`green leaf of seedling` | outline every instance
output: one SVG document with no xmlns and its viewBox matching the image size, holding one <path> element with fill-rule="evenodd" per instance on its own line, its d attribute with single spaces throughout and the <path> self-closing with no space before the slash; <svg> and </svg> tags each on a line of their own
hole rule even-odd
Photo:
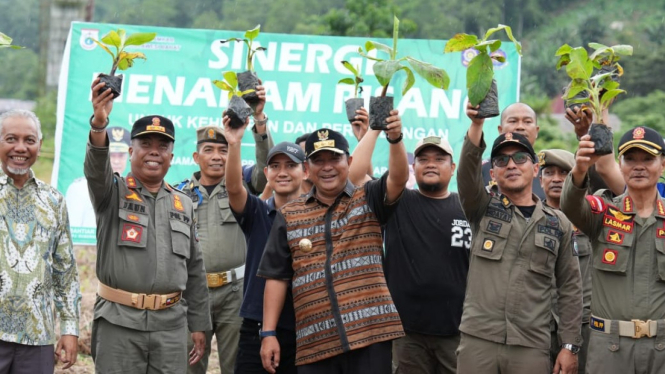
<svg viewBox="0 0 665 374">
<path fill-rule="evenodd" d="M 125 46 L 126 37 L 126 33 L 124 29 L 118 29 L 118 34 L 120 38 L 120 50 L 123 50 Z"/>
<path fill-rule="evenodd" d="M 243 96 L 250 93 L 255 92 L 255 89 L 247 89 L 249 90 L 242 91 L 238 93 L 238 96 L 242 97 Z"/>
<path fill-rule="evenodd" d="M 599 62 L 592 60 L 592 64 L 595 69 L 600 70 L 602 68 L 602 64 L 599 63 Z"/>
<path fill-rule="evenodd" d="M 145 60 L 146 58 L 144 54 L 140 52 L 126 52 L 122 51 L 118 56 L 119 61 L 118 64 L 118 69 L 122 70 L 126 70 L 127 68 L 132 67 L 135 59 L 141 59 Z"/>
<path fill-rule="evenodd" d="M 587 44 L 589 47 L 595 50 L 602 49 L 606 49 L 609 47 L 607 46 L 599 43 L 591 42 Z"/>
<path fill-rule="evenodd" d="M 503 63 L 507 60 L 506 59 L 504 56 L 500 55 L 496 54 L 498 55 L 491 55 L 490 57 L 494 60 L 499 61 L 497 62 Z"/>
<path fill-rule="evenodd" d="M 615 98 L 618 95 L 626 92 L 625 90 L 617 89 L 612 89 L 614 90 L 609 90 L 604 93 L 601 98 L 600 101 L 602 107 L 607 107 L 611 100 Z"/>
<path fill-rule="evenodd" d="M 595 49 L 595 50 L 589 57 L 590 60 L 597 61 L 597 59 L 602 58 L 603 53 L 612 52 L 611 48 L 610 48 L 606 46 L 599 45 L 599 47 Z M 598 44 L 596 43 L 589 43 L 590 47 L 593 44 Z"/>
<path fill-rule="evenodd" d="M 404 70 L 406 74 L 406 78 L 403 84 L 402 91 L 402 95 L 405 95 L 409 90 L 415 83 L 415 78 L 413 72 L 409 68 L 405 66 L 401 66 L 399 70 Z"/>
<path fill-rule="evenodd" d="M 228 97 L 229 103 L 233 97 L 235 93 L 232 89 L 230 92 L 229 90 Z"/>
<path fill-rule="evenodd" d="M 155 38 L 157 34 L 155 33 L 135 33 L 128 36 L 125 42 L 125 46 L 139 46 L 150 42 L 155 39 Z"/>
<path fill-rule="evenodd" d="M 474 46 L 478 43 L 478 38 L 474 35 L 460 33 L 455 35 L 449 40 L 447 42 L 444 48 L 444 53 L 456 52 L 460 52 L 468 49 Z"/>
<path fill-rule="evenodd" d="M 233 91 L 233 88 L 230 86 L 224 81 L 217 80 L 213 80 L 213 84 L 217 87 L 225 91 Z"/>
<path fill-rule="evenodd" d="M 445 70 L 439 68 L 433 65 L 407 56 L 406 59 L 411 67 L 413 68 L 418 75 L 422 77 L 434 87 L 441 88 L 445 90 L 449 87 L 450 79 L 448 75 Z"/>
<path fill-rule="evenodd" d="M 245 39 L 235 38 L 231 38 L 224 40 L 220 40 L 220 43 L 224 44 L 225 43 L 233 41 L 236 42 L 241 42 L 246 41 Z"/>
<path fill-rule="evenodd" d="M 613 49 L 615 54 L 617 54 L 627 56 L 631 56 L 633 53 L 633 47 L 630 45 L 616 45 L 611 48 Z"/>
<path fill-rule="evenodd" d="M 567 44 L 564 44 L 556 51 L 555 56 L 561 56 L 569 54 L 572 50 L 573 48 Z"/>
<path fill-rule="evenodd" d="M 244 37 L 249 40 L 251 41 L 255 39 L 259 35 L 260 31 L 260 24 L 254 28 L 254 29 L 246 31 Z"/>
<path fill-rule="evenodd" d="M 259 46 L 261 47 L 257 47 L 256 50 L 257 51 L 265 51 L 268 49 L 265 47 Z"/>
<path fill-rule="evenodd" d="M 13 39 L 5 34 L 1 32 L 0 33 L 0 45 L 7 46 L 11 45 L 11 43 Z"/>
<path fill-rule="evenodd" d="M 467 85 L 469 100 L 473 106 L 477 105 L 485 98 L 491 87 L 493 76 L 493 64 L 489 55 L 481 53 L 470 61 L 467 71 Z"/>
<path fill-rule="evenodd" d="M 358 54 L 365 58 L 366 58 L 373 61 L 384 61 L 384 59 L 377 58 L 370 56 L 365 52 L 363 51 L 362 47 L 359 47 L 358 50 Z"/>
<path fill-rule="evenodd" d="M 572 99 L 580 93 L 586 90 L 587 90 L 587 85 L 586 81 L 582 80 L 573 80 L 571 83 L 569 88 L 567 92 L 567 96 L 566 99 Z M 589 101 L 588 97 L 584 97 L 584 102 Z"/>
<path fill-rule="evenodd" d="M 498 31 L 503 30 L 505 31 L 508 37 L 514 44 L 517 52 L 520 56 L 522 55 L 520 43 L 515 39 L 512 33 L 512 28 L 511 30 L 510 26 L 499 24 L 496 28 L 492 28 L 487 31 L 483 40 L 484 41 L 488 40 L 489 36 Z"/>
<path fill-rule="evenodd" d="M 129 60 L 125 59 L 120 59 L 117 65 L 118 69 L 121 70 L 125 70 L 130 67 L 130 64 Z"/>
<path fill-rule="evenodd" d="M 606 79 L 601 86 L 604 89 L 610 91 L 608 90 L 613 90 L 618 88 L 620 84 L 619 83 L 614 81 L 611 79 Z"/>
<path fill-rule="evenodd" d="M 365 47 L 366 47 L 366 51 L 369 52 L 374 49 L 376 49 L 379 51 L 384 52 L 391 56 L 393 52 L 392 48 L 384 44 L 378 42 L 368 41 L 367 40 Z"/>
<path fill-rule="evenodd" d="M 582 47 L 578 47 L 571 50 L 570 57 L 571 61 L 566 65 L 566 71 L 569 76 L 573 79 L 589 79 L 593 71 L 593 66 L 592 61 L 588 59 L 588 55 L 586 49 Z"/>
<path fill-rule="evenodd" d="M 589 103 L 589 98 L 587 97 L 588 98 L 583 98 L 571 99 L 567 100 L 567 105 L 583 104 L 588 103 Z"/>
<path fill-rule="evenodd" d="M 356 76 L 355 79 L 355 83 L 359 84 L 364 82 L 364 79 L 362 77 L 358 76 Z"/>
<path fill-rule="evenodd" d="M 353 78 L 343 78 L 338 81 L 338 84 L 344 84 L 351 85 L 355 85 L 356 82 L 355 81 Z"/>
<path fill-rule="evenodd" d="M 355 67 L 354 67 L 347 61 L 341 61 L 342 65 L 355 76 L 359 76 L 358 72 Z"/>
<path fill-rule="evenodd" d="M 570 59 L 569 55 L 565 54 L 567 55 L 562 55 L 557 63 L 556 68 L 558 70 L 563 66 L 567 65 L 570 61 Z"/>
<path fill-rule="evenodd" d="M 93 41 L 94 42 L 104 50 L 111 55 L 114 60 L 116 56 L 115 55 L 108 47 L 99 41 L 94 39 L 92 39 Z"/>
<path fill-rule="evenodd" d="M 377 62 L 373 66 L 373 70 L 378 81 L 381 86 L 387 86 L 395 73 L 401 66 L 399 62 L 390 60 Z"/>
<path fill-rule="evenodd" d="M 108 45 L 111 45 L 119 49 L 121 46 L 121 39 L 118 33 L 114 30 L 112 30 L 104 36 L 102 37 L 101 42 L 102 42 Z"/>
<path fill-rule="evenodd" d="M 238 82 L 236 73 L 232 71 L 227 71 L 222 74 L 226 81 L 233 89 L 237 88 Z"/>
<path fill-rule="evenodd" d="M 484 41 L 479 43 L 474 47 L 479 50 L 480 50 L 481 46 L 484 50 L 488 45 L 490 48 L 490 52 L 493 52 L 497 50 L 501 45 L 501 41 L 499 40 L 487 40 L 489 41 Z"/>
</svg>

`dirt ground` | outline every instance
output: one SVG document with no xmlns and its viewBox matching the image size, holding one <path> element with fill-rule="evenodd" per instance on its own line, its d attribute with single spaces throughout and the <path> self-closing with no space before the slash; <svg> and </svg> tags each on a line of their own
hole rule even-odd
<svg viewBox="0 0 665 374">
<path fill-rule="evenodd" d="M 82 300 L 81 307 L 79 344 L 77 361 L 74 366 L 66 370 L 58 369 L 62 366 L 57 364 L 55 372 L 57 374 L 71 373 L 80 374 L 94 373 L 94 364 L 90 355 L 90 347 L 94 305 L 97 280 L 95 273 L 96 252 L 95 247 L 89 246 L 75 246 L 74 248 L 77 261 L 81 286 Z M 208 374 L 221 374 L 218 363 L 218 359 L 215 339 L 213 337 L 212 348 L 212 352 L 209 362 Z"/>
</svg>

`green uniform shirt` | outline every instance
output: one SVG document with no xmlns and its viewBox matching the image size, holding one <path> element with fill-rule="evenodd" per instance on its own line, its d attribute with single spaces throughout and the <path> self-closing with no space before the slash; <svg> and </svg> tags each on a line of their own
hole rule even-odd
<svg viewBox="0 0 665 374">
<path fill-rule="evenodd" d="M 559 297 L 558 302 L 561 319 L 559 330 L 563 343 L 581 345 L 582 292 L 579 266 L 572 241 L 573 227 L 562 213 L 546 206 L 534 195 L 535 209 L 531 218 L 527 220 L 508 198 L 497 192 L 487 191 L 484 187 L 481 170 L 482 154 L 486 146 L 483 139 L 479 148 L 466 138 L 463 145 L 458 170 L 459 193 L 463 208 L 471 226 L 473 235 L 467 290 L 460 330 L 466 334 L 499 343 L 549 350 L 551 339 L 550 327 L 552 303 L 551 293 L 553 288 L 552 277 L 555 276 Z"/>
<path fill-rule="evenodd" d="M 190 331 L 203 331 L 211 329 L 207 286 L 203 261 L 196 237 L 196 229 L 193 223 L 193 208 L 191 200 L 185 195 L 164 183 L 155 197 L 130 173 L 125 179 L 113 173 L 110 164 L 108 147 L 96 147 L 88 143 L 84 167 L 84 172 L 88 182 L 90 197 L 95 211 L 97 223 L 97 258 L 96 271 L 99 281 L 108 286 L 130 292 L 152 294 L 164 294 L 183 291 L 183 300 L 172 307 L 157 311 L 141 310 L 111 302 L 97 296 L 94 318 L 103 318 L 114 324 L 142 331 L 154 331 L 175 329 L 187 323 Z"/>
<path fill-rule="evenodd" d="M 199 182 L 201 176 L 200 172 L 195 172 L 191 179 L 180 183 L 181 189 L 185 194 L 189 195 L 194 203 L 195 220 L 207 273 L 214 273 L 226 271 L 242 266 L 245 262 L 246 252 L 246 242 L 244 234 L 234 217 L 231 210 L 224 180 L 216 186 L 210 195 L 204 187 Z M 267 182 L 263 171 L 266 166 L 267 155 L 273 144 L 272 138 L 267 130 L 265 135 L 257 134 L 254 126 L 252 131 L 256 144 L 256 162 L 251 175 L 250 191 L 262 192 Z"/>
<path fill-rule="evenodd" d="M 612 199 L 606 196 L 603 191 L 585 197 L 587 180 L 584 188 L 577 188 L 572 182 L 572 174 L 569 174 L 564 184 L 561 199 L 561 207 L 575 225 L 591 238 L 592 249 L 592 277 L 593 297 L 591 305 L 591 313 L 602 318 L 628 321 L 632 319 L 649 320 L 665 319 L 665 201 L 660 195 L 654 205 L 654 211 L 649 218 L 639 218 L 630 196 L 626 193 Z"/>
</svg>

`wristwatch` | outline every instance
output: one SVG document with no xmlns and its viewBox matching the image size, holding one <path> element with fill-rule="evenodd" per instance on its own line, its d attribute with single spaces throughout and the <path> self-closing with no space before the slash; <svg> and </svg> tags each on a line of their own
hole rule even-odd
<svg viewBox="0 0 665 374">
<path fill-rule="evenodd" d="M 271 337 L 276 337 L 277 334 L 275 330 L 269 331 L 259 330 L 259 334 L 260 338 Z"/>
<path fill-rule="evenodd" d="M 575 345 L 567 343 L 568 344 L 562 344 L 561 348 L 566 349 L 570 351 L 575 355 L 577 355 L 582 347 Z"/>
</svg>

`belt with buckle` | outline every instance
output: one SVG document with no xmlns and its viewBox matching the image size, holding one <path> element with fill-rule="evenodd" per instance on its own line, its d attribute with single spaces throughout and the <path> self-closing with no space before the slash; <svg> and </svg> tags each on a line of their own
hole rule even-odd
<svg viewBox="0 0 665 374">
<path fill-rule="evenodd" d="M 206 273 L 208 288 L 215 288 L 220 287 L 233 282 L 234 279 L 238 280 L 244 278 L 245 264 L 239 267 L 228 271 L 217 273 Z"/>
<path fill-rule="evenodd" d="M 635 319 L 630 321 L 617 321 L 619 326 L 619 336 L 629 337 L 637 339 L 644 337 L 653 337 L 657 336 L 657 332 L 658 320 L 650 320 L 644 321 Z M 611 326 L 613 321 L 611 320 L 598 317 L 592 315 L 590 318 L 590 329 L 608 334 L 612 333 Z"/>
<path fill-rule="evenodd" d="M 97 294 L 102 298 L 112 302 L 142 310 L 159 310 L 168 308 L 176 304 L 180 301 L 183 292 L 176 292 L 168 294 L 155 294 L 133 293 L 110 287 L 100 282 L 98 283 Z"/>
</svg>

